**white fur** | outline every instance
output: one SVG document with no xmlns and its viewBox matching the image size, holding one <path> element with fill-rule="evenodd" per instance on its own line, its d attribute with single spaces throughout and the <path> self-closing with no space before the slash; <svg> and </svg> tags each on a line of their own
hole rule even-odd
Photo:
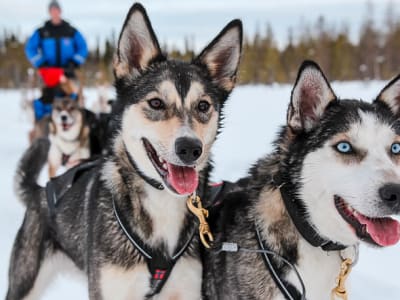
<svg viewBox="0 0 400 300">
<path fill-rule="evenodd" d="M 150 289 L 149 284 L 150 275 L 146 265 L 142 264 L 137 266 L 133 269 L 127 270 L 123 268 L 114 266 L 105 266 L 100 271 L 102 295 L 104 300 L 112 299 L 113 300 L 138 300 L 143 299 Z M 200 262 L 197 259 L 181 257 L 175 265 L 171 274 L 160 294 L 156 295 L 153 299 L 168 300 L 197 300 L 201 299 L 201 281 L 202 267 Z"/>
<path fill-rule="evenodd" d="M 366 151 L 366 155 L 361 162 L 348 163 L 340 162 L 333 148 L 332 141 L 327 141 L 324 146 L 306 156 L 301 176 L 303 185 L 300 196 L 305 202 L 312 222 L 321 234 L 331 240 L 350 245 L 357 243 L 358 239 L 353 231 L 347 223 L 339 214 L 334 204 L 334 195 L 338 195 L 359 212 L 370 217 L 383 217 L 377 204 L 381 201 L 377 190 L 386 183 L 400 181 L 400 169 L 389 155 L 390 148 L 396 136 L 393 130 L 387 125 L 376 119 L 374 115 L 359 111 L 361 118 L 361 123 L 354 123 L 347 133 L 350 143 L 357 148 Z"/>
<path fill-rule="evenodd" d="M 336 285 L 336 279 L 339 274 L 341 261 L 338 251 L 327 252 L 312 246 L 301 237 L 298 244 L 298 252 L 299 258 L 296 266 L 303 280 L 306 287 L 306 292 L 307 300 L 330 300 L 331 291 Z M 302 291 L 300 283 L 293 270 L 288 275 L 288 280 L 300 291 Z"/>
<path fill-rule="evenodd" d="M 145 241 L 150 244 L 154 244 L 162 240 L 165 241 L 168 247 L 170 255 L 173 255 L 179 238 L 180 232 L 182 231 L 184 219 L 187 212 L 186 201 L 187 196 L 174 195 L 163 190 L 158 190 L 146 184 L 145 189 L 147 195 L 146 199 L 142 199 L 142 204 L 144 208 L 148 213 L 152 221 L 153 231 L 151 237 Z"/>
<path fill-rule="evenodd" d="M 45 293 L 47 287 L 60 275 L 59 270 L 62 270 L 62 275 L 67 275 L 70 277 L 80 281 L 81 282 L 87 282 L 85 274 L 77 268 L 69 258 L 65 255 L 58 251 L 57 253 L 45 258 L 40 268 L 38 276 L 35 281 L 34 286 L 26 297 L 24 297 L 24 300 L 37 300 L 42 299 Z"/>
</svg>

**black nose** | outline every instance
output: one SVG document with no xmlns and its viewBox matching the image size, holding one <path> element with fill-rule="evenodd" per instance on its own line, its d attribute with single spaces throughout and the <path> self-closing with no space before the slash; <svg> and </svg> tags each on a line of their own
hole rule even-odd
<svg viewBox="0 0 400 300">
<path fill-rule="evenodd" d="M 67 116 L 66 115 L 62 115 L 61 118 L 61 119 L 63 122 L 67 121 Z"/>
<path fill-rule="evenodd" d="M 400 184 L 399 184 L 390 183 L 385 185 L 379 189 L 379 194 L 381 198 L 385 203 L 387 205 L 392 208 L 399 208 L 400 206 Z"/>
<path fill-rule="evenodd" d="M 175 151 L 177 155 L 181 160 L 183 162 L 187 164 L 189 164 L 193 163 L 201 156 L 202 152 L 202 145 L 201 141 L 197 139 L 191 138 L 181 137 L 183 138 L 178 138 L 175 143 Z"/>
</svg>

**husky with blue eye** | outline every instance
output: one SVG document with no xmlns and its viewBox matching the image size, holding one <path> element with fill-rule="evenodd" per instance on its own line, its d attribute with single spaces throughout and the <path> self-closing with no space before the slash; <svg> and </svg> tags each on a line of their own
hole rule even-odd
<svg viewBox="0 0 400 300">
<path fill-rule="evenodd" d="M 81 164 L 48 183 L 46 189 L 36 185 L 36 178 L 45 160 L 41 155 L 48 146 L 48 142 L 39 140 L 30 147 L 21 160 L 16 177 L 16 189 L 22 201 L 27 207 L 25 218 L 16 238 L 10 262 L 8 299 L 20 299 L 31 295 L 42 264 L 57 253 L 61 253 L 72 259 L 76 266 L 87 274 L 90 299 L 201 299 L 202 268 L 196 231 L 198 225 L 186 207 L 187 197 L 195 192 L 204 198 L 208 182 L 210 149 L 216 138 L 220 125 L 222 108 L 234 86 L 241 53 L 242 33 L 242 21 L 236 20 L 229 23 L 205 49 L 191 62 L 169 60 L 163 55 L 144 8 L 136 3 L 129 11 L 121 32 L 114 63 L 117 97 L 113 119 L 114 136 L 110 152 L 105 158 Z"/>
<path fill-rule="evenodd" d="M 211 227 L 216 237 L 215 249 L 220 249 L 223 242 L 235 242 L 242 248 L 272 251 L 286 259 L 297 268 L 304 283 L 307 300 L 319 300 L 330 299 L 342 262 L 342 258 L 354 259 L 354 250 L 360 242 L 379 248 L 396 244 L 400 237 L 400 224 L 389 216 L 400 214 L 400 75 L 391 81 L 379 94 L 373 104 L 358 100 L 338 99 L 318 65 L 308 60 L 301 67 L 292 93 L 287 115 L 287 124 L 281 130 L 272 153 L 261 159 L 253 166 L 248 177 L 240 181 L 246 185 L 242 190 L 230 194 L 222 201 L 223 205 L 217 213 Z M 302 288 L 294 270 L 276 256 L 240 251 L 232 253 L 215 251 L 206 253 L 204 291 L 208 299 L 301 299 Z"/>
</svg>

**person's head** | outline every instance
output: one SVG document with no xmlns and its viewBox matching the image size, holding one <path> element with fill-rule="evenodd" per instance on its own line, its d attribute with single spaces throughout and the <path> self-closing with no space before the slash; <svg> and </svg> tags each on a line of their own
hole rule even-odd
<svg viewBox="0 0 400 300">
<path fill-rule="evenodd" d="M 57 0 L 52 0 L 49 4 L 48 8 L 51 20 L 51 22 L 55 25 L 57 25 L 61 23 L 61 9 L 60 5 Z"/>
</svg>

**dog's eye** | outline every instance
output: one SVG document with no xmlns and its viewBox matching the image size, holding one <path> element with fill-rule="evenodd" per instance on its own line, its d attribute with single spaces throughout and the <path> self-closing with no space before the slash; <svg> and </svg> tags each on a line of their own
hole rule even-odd
<svg viewBox="0 0 400 300">
<path fill-rule="evenodd" d="M 394 155 L 400 154 L 400 143 L 393 143 L 391 147 L 391 150 L 392 154 L 396 154 Z"/>
<path fill-rule="evenodd" d="M 337 151 L 344 154 L 349 154 L 353 152 L 353 149 L 350 143 L 346 142 L 340 142 L 335 146 Z"/>
<path fill-rule="evenodd" d="M 209 110 L 210 106 L 210 105 L 207 101 L 203 100 L 199 102 L 197 108 L 200 112 L 205 113 Z"/>
<path fill-rule="evenodd" d="M 160 110 L 165 109 L 165 105 L 163 101 L 161 99 L 157 98 L 153 98 L 148 101 L 149 106 L 153 109 L 156 110 Z"/>
</svg>

